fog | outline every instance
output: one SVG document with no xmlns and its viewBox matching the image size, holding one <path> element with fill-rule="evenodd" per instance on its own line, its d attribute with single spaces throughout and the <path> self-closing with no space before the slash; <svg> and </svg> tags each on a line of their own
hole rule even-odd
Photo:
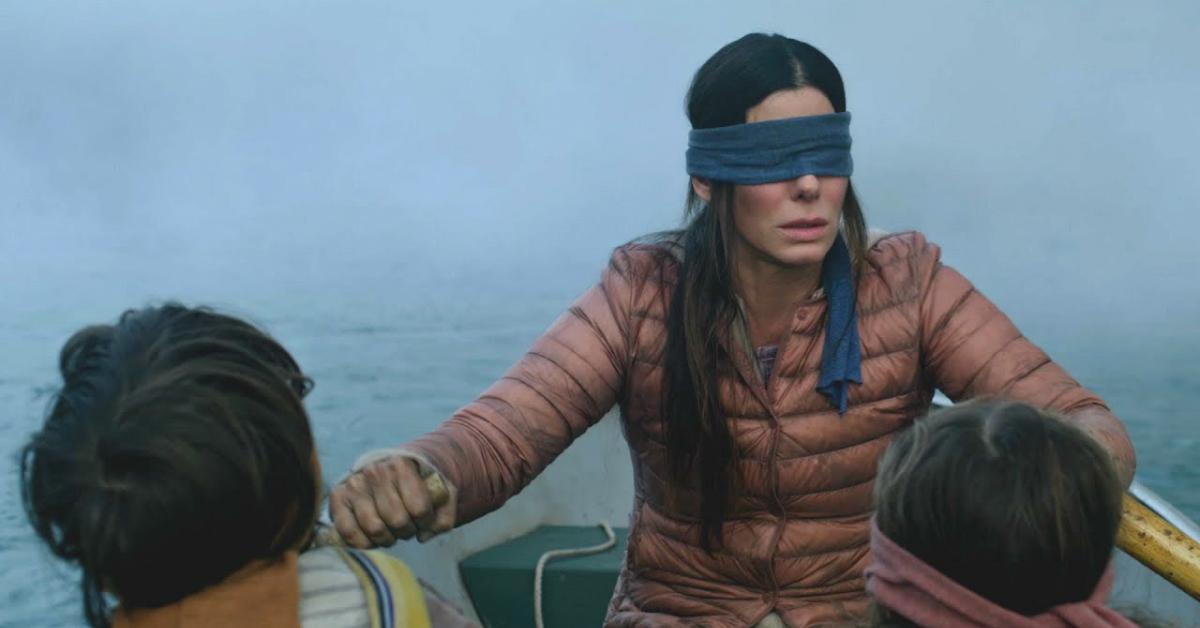
<svg viewBox="0 0 1200 628">
<path fill-rule="evenodd" d="M 854 119 L 856 177 L 872 225 L 889 230 L 919 228 L 944 246 L 947 258 L 1016 314 L 1042 306 L 1105 320 L 1112 329 L 1188 323 L 1200 315 L 1194 239 L 1200 195 L 1200 124 L 1193 115 L 1200 96 L 1200 44 L 1193 36 L 1200 10 L 1194 3 L 1008 3 L 929 2 L 897 4 L 673 2 L 557 3 L 216 2 L 8 2 L 0 5 L 0 232 L 6 289 L 21 292 L 45 273 L 95 268 L 119 275 L 150 265 L 180 278 L 249 268 L 269 283 L 299 264 L 310 277 L 328 273 L 348 283 L 347 269 L 481 269 L 518 282 L 554 266 L 591 278 L 609 248 L 641 233 L 677 224 L 685 181 L 682 158 L 687 127 L 681 104 L 691 72 L 720 45 L 749 30 L 778 31 L 817 43 L 841 66 Z M 149 279 L 141 287 L 147 298 L 175 293 L 175 287 Z"/>
</svg>

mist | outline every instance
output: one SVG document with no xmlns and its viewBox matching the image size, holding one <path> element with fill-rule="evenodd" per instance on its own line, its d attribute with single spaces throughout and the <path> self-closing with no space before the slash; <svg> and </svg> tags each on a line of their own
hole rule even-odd
<svg viewBox="0 0 1200 628">
<path fill-rule="evenodd" d="M 889 230 L 920 229 L 945 248 L 945 257 L 1021 320 L 1087 319 L 1114 332 L 1193 323 L 1200 314 L 1195 278 L 1200 125 L 1192 115 L 1200 95 L 1199 46 L 1192 34 L 1200 9 L 1184 1 L 1131 8 L 1120 3 L 983 4 L 936 2 L 856 8 L 828 3 L 484 3 L 434 4 L 220 1 L 204 3 L 105 2 L 4 3 L 0 14 L 0 201 L 4 283 L 11 296 L 49 278 L 68 283 L 82 268 L 127 279 L 132 298 L 186 297 L 189 282 L 231 273 L 267 287 L 299 272 L 314 281 L 382 280 L 390 273 L 484 273 L 514 284 L 556 272 L 578 292 L 596 275 L 609 248 L 645 232 L 677 226 L 686 182 L 681 166 L 687 127 L 682 104 L 690 74 L 720 45 L 750 30 L 778 31 L 814 42 L 842 67 L 854 120 L 856 178 L 872 226 Z"/>
</svg>

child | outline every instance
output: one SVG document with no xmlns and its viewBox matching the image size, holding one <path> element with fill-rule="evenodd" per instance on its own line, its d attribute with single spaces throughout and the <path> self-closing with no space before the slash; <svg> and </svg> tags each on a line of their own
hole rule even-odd
<svg viewBox="0 0 1200 628">
<path fill-rule="evenodd" d="M 876 510 L 871 531 L 872 565 L 866 570 L 867 588 L 876 601 L 875 625 L 889 626 L 1004 627 L 1132 627 L 1132 622 L 1104 606 L 1112 581 L 1111 559 L 1120 518 L 1122 487 L 1107 453 L 1090 438 L 1069 424 L 1023 403 L 975 402 L 934 413 L 897 438 L 881 461 L 875 491 Z"/>
<path fill-rule="evenodd" d="M 241 320 L 209 311 L 170 305 L 126 312 L 115 325 L 90 326 L 74 334 L 64 345 L 58 362 L 63 384 L 41 429 L 21 453 L 22 496 L 32 526 L 55 554 L 81 567 L 84 615 L 91 626 L 143 627 L 430 626 L 424 591 L 402 563 L 386 554 L 328 547 L 300 553 L 310 545 L 321 499 L 320 467 L 302 398 L 312 386 L 290 354 L 271 337 Z"/>
</svg>

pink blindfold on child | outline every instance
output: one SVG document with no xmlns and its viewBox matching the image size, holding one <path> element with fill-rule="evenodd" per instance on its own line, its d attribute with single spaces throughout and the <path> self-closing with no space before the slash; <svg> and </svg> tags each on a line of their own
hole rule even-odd
<svg viewBox="0 0 1200 628">
<path fill-rule="evenodd" d="M 883 534 L 872 519 L 870 538 L 872 561 L 865 573 L 867 591 L 882 605 L 920 625 L 953 628 L 1138 628 L 1135 624 L 1105 606 L 1113 582 L 1113 569 L 1111 563 L 1088 600 L 1056 606 L 1036 616 L 1025 616 L 1000 606 L 964 587 L 914 556 Z"/>
</svg>

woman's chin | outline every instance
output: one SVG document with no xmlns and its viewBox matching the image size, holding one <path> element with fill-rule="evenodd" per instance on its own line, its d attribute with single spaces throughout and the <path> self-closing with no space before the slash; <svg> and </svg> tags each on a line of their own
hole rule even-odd
<svg viewBox="0 0 1200 628">
<path fill-rule="evenodd" d="M 832 242 L 820 240 L 812 242 L 792 243 L 775 252 L 774 256 L 782 265 L 794 267 L 801 267 L 821 264 L 831 247 Z"/>
</svg>

